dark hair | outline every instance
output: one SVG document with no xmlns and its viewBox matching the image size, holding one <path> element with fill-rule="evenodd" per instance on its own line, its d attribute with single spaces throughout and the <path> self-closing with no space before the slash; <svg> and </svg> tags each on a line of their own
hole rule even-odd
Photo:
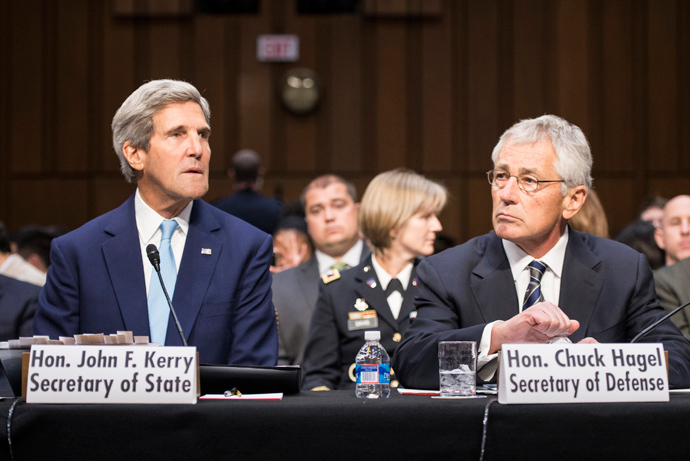
<svg viewBox="0 0 690 461">
<path fill-rule="evenodd" d="M 10 253 L 11 250 L 10 245 L 9 237 L 6 228 L 0 220 L 0 253 Z"/>
<path fill-rule="evenodd" d="M 616 241 L 623 243 L 643 254 L 647 259 L 650 265 L 653 270 L 663 266 L 665 261 L 665 253 L 657 245 L 654 236 L 655 228 L 651 222 L 643 221 L 638 219 L 625 227 L 619 232 L 615 238 Z"/>
<path fill-rule="evenodd" d="M 53 239 L 63 234 L 64 230 L 52 227 L 30 226 L 26 226 L 12 233 L 9 238 L 11 242 L 15 242 L 17 249 L 17 253 L 25 259 L 27 259 L 34 253 L 42 259 L 47 268 L 50 264 L 50 247 Z"/>
<path fill-rule="evenodd" d="M 258 155 L 255 151 L 247 149 L 243 149 L 234 154 L 231 161 L 231 167 L 234 172 L 234 180 L 237 182 L 256 182 L 259 176 L 260 164 L 260 159 Z"/>
</svg>

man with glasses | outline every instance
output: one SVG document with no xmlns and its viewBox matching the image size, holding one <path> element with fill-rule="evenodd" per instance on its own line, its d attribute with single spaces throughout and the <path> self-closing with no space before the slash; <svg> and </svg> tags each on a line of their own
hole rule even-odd
<svg viewBox="0 0 690 461">
<path fill-rule="evenodd" d="M 605 342 L 626 342 L 665 313 L 656 299 L 651 269 L 642 255 L 620 243 L 571 230 L 567 222 L 583 205 L 592 182 L 591 174 L 592 158 L 587 140 L 579 128 L 556 116 L 546 115 L 517 123 L 502 135 L 492 154 L 494 166 L 488 175 L 493 202 L 492 220 L 494 231 L 424 260 L 418 267 L 419 292 L 416 301 L 417 314 L 394 356 L 393 365 L 403 386 L 426 389 L 438 388 L 437 343 L 441 341 L 476 341 L 478 345 L 478 382 L 494 380 L 497 353 L 505 343 L 546 343 L 557 340 L 586 343 Z M 675 387 L 690 387 L 690 344 L 671 322 L 665 322 L 643 340 L 649 342 L 662 342 L 669 353 L 669 381 Z"/>
</svg>

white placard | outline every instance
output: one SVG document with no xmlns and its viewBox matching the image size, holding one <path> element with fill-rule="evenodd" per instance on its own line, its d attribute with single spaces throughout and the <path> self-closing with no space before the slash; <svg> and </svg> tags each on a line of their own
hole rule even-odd
<svg viewBox="0 0 690 461">
<path fill-rule="evenodd" d="M 286 34 L 284 35 L 260 35 L 257 39 L 257 59 L 262 62 L 296 62 L 299 58 L 299 36 Z"/>
<path fill-rule="evenodd" d="M 662 344 L 553 344 L 549 345 L 531 344 L 520 344 L 504 345 L 501 354 L 498 384 L 499 403 L 571 403 L 669 401 L 669 392 L 666 363 Z"/>
<path fill-rule="evenodd" d="M 146 403 L 195 404 L 197 397 L 197 363 L 195 347 L 165 347 L 102 345 L 35 345 L 31 347 L 27 381 L 27 403 Z"/>
</svg>

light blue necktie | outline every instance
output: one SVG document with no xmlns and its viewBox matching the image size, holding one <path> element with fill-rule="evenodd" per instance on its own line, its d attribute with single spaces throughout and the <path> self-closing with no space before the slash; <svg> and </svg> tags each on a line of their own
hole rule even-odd
<svg viewBox="0 0 690 461">
<path fill-rule="evenodd" d="M 542 277 L 547 267 L 539 261 L 534 260 L 529 264 L 530 280 L 526 291 L 522 310 L 524 310 L 539 302 L 543 302 L 544 298 L 540 286 Z"/>
<path fill-rule="evenodd" d="M 164 345 L 166 338 L 170 310 L 155 269 L 156 268 L 152 268 L 148 299 L 148 309 L 151 338 L 151 342 Z M 175 261 L 171 246 L 171 237 L 178 224 L 176 220 L 164 220 L 161 225 L 162 233 L 161 241 L 159 247 L 161 275 L 169 296 L 172 299 L 175 288 L 177 273 Z"/>
</svg>

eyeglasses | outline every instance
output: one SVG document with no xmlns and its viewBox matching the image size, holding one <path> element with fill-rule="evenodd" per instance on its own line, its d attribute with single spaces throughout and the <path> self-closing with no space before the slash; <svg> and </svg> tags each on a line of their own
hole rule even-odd
<svg viewBox="0 0 690 461">
<path fill-rule="evenodd" d="M 538 191 L 540 183 L 554 183 L 558 182 L 562 183 L 566 180 L 540 180 L 533 176 L 528 174 L 512 175 L 503 171 L 490 170 L 487 173 L 488 180 L 492 187 L 495 187 L 501 189 L 506 186 L 511 177 L 515 177 L 517 181 L 518 186 L 523 192 L 528 193 Z"/>
</svg>

